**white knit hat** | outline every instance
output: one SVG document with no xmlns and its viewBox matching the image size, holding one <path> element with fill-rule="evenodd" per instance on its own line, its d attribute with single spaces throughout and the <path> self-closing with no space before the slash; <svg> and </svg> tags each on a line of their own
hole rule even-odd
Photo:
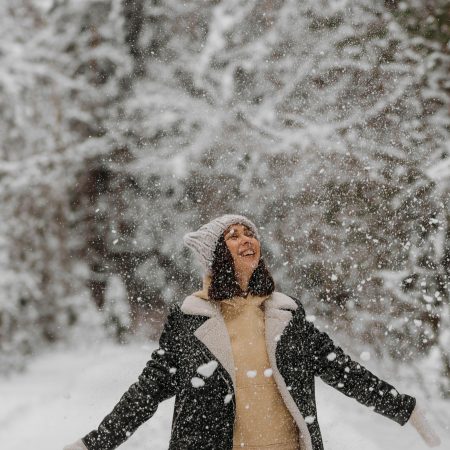
<svg viewBox="0 0 450 450">
<path fill-rule="evenodd" d="M 260 240 L 257 228 L 254 223 L 244 216 L 240 215 L 227 214 L 213 220 L 210 222 L 200 227 L 197 231 L 188 233 L 184 235 L 183 239 L 186 246 L 193 250 L 198 259 L 207 272 L 210 272 L 213 260 L 215 247 L 221 235 L 230 225 L 239 223 L 245 225 L 253 231 L 257 239 Z"/>
</svg>

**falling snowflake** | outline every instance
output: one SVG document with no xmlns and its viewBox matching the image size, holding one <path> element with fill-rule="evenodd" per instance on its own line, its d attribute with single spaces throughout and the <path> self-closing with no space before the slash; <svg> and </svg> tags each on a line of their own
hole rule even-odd
<svg viewBox="0 0 450 450">
<path fill-rule="evenodd" d="M 213 373 L 214 372 L 218 365 L 217 361 L 213 360 L 212 360 L 207 363 L 202 365 L 197 368 L 197 373 L 198 373 L 206 377 L 210 377 Z"/>
<path fill-rule="evenodd" d="M 369 361 L 370 359 L 370 352 L 366 351 L 363 351 L 360 355 L 360 356 L 363 361 Z"/>
<path fill-rule="evenodd" d="M 194 388 L 196 388 L 204 386 L 205 384 L 204 380 L 198 377 L 194 377 L 191 379 L 191 383 Z"/>
</svg>

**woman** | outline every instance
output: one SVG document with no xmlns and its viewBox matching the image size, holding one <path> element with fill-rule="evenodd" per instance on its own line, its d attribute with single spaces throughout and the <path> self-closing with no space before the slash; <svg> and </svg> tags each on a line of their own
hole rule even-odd
<svg viewBox="0 0 450 450">
<path fill-rule="evenodd" d="M 324 450 L 317 416 L 314 389 L 314 377 L 318 376 L 332 387 L 401 425 L 411 422 L 429 446 L 440 445 L 439 437 L 433 432 L 415 398 L 398 392 L 393 386 L 378 378 L 343 352 L 326 333 L 320 331 L 306 318 L 303 306 L 296 298 L 275 291 L 274 282 L 261 255 L 261 246 L 257 228 L 248 218 L 238 215 L 223 215 L 184 237 L 185 244 L 192 249 L 205 270 L 203 289 L 187 297 L 181 305 L 172 306 L 157 349 L 139 377 L 97 428 L 64 450 L 107 450 L 116 448 L 155 413 L 159 402 L 176 395 L 169 450 L 223 450 L 247 448 L 255 450 Z"/>
</svg>

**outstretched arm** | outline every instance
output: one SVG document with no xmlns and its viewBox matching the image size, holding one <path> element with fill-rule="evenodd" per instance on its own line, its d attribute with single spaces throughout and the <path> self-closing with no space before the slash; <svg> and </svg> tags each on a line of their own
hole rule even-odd
<svg viewBox="0 0 450 450">
<path fill-rule="evenodd" d="M 319 330 L 310 322 L 305 319 L 305 313 L 303 308 L 300 304 L 298 313 L 303 320 L 315 374 L 328 384 L 347 396 L 355 399 L 360 403 L 372 409 L 376 412 L 398 423 L 402 426 L 410 420 L 411 425 L 414 426 L 428 446 L 434 447 L 440 444 L 440 440 L 425 418 L 425 410 L 417 404 L 415 398 L 406 394 L 400 394 L 395 387 L 379 378 L 359 363 L 351 359 L 339 346 L 335 345 L 328 334 Z"/>
<path fill-rule="evenodd" d="M 178 340 L 177 336 L 175 307 L 171 307 L 170 312 L 159 341 L 160 348 L 152 352 L 151 359 L 146 365 L 136 382 L 129 387 L 109 414 L 102 420 L 97 429 L 92 431 L 76 443 L 82 449 L 81 443 L 89 450 L 111 450 L 116 448 L 133 434 L 137 428 L 154 414 L 160 402 L 175 395 L 177 387 Z"/>
<path fill-rule="evenodd" d="M 311 322 L 307 320 L 304 308 L 300 301 L 296 300 L 298 307 L 295 314 L 295 320 L 303 329 L 305 344 L 309 353 L 313 370 L 315 376 L 319 376 L 322 380 L 345 395 L 355 399 L 360 403 L 402 425 L 406 423 L 410 417 L 416 403 L 415 398 L 405 394 L 401 394 L 391 385 L 380 379 L 359 363 L 351 359 L 340 347 L 336 345 L 327 333 L 321 331 Z"/>
<path fill-rule="evenodd" d="M 355 399 L 360 403 L 372 409 L 376 412 L 402 425 L 408 421 L 416 403 L 416 399 L 406 394 L 401 394 L 390 384 L 380 379 L 359 363 L 351 359 L 339 346 L 335 345 L 327 333 L 319 331 L 311 322 L 306 321 L 307 333 L 311 340 L 311 348 L 315 375 L 319 377 L 328 384 L 347 396 Z"/>
</svg>

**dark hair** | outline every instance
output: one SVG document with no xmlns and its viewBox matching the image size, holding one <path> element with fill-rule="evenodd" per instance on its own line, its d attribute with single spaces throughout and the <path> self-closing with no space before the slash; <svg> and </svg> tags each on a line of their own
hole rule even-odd
<svg viewBox="0 0 450 450">
<path fill-rule="evenodd" d="M 222 235 L 219 239 L 215 248 L 213 261 L 211 269 L 212 273 L 211 278 L 211 283 L 208 290 L 208 295 L 210 299 L 217 301 L 243 295 L 243 293 L 235 274 L 233 258 L 228 248 Z M 255 269 L 249 281 L 248 290 L 249 294 L 260 296 L 269 295 L 275 290 L 275 283 L 265 264 L 264 260 L 261 256 L 258 265 Z"/>
</svg>

